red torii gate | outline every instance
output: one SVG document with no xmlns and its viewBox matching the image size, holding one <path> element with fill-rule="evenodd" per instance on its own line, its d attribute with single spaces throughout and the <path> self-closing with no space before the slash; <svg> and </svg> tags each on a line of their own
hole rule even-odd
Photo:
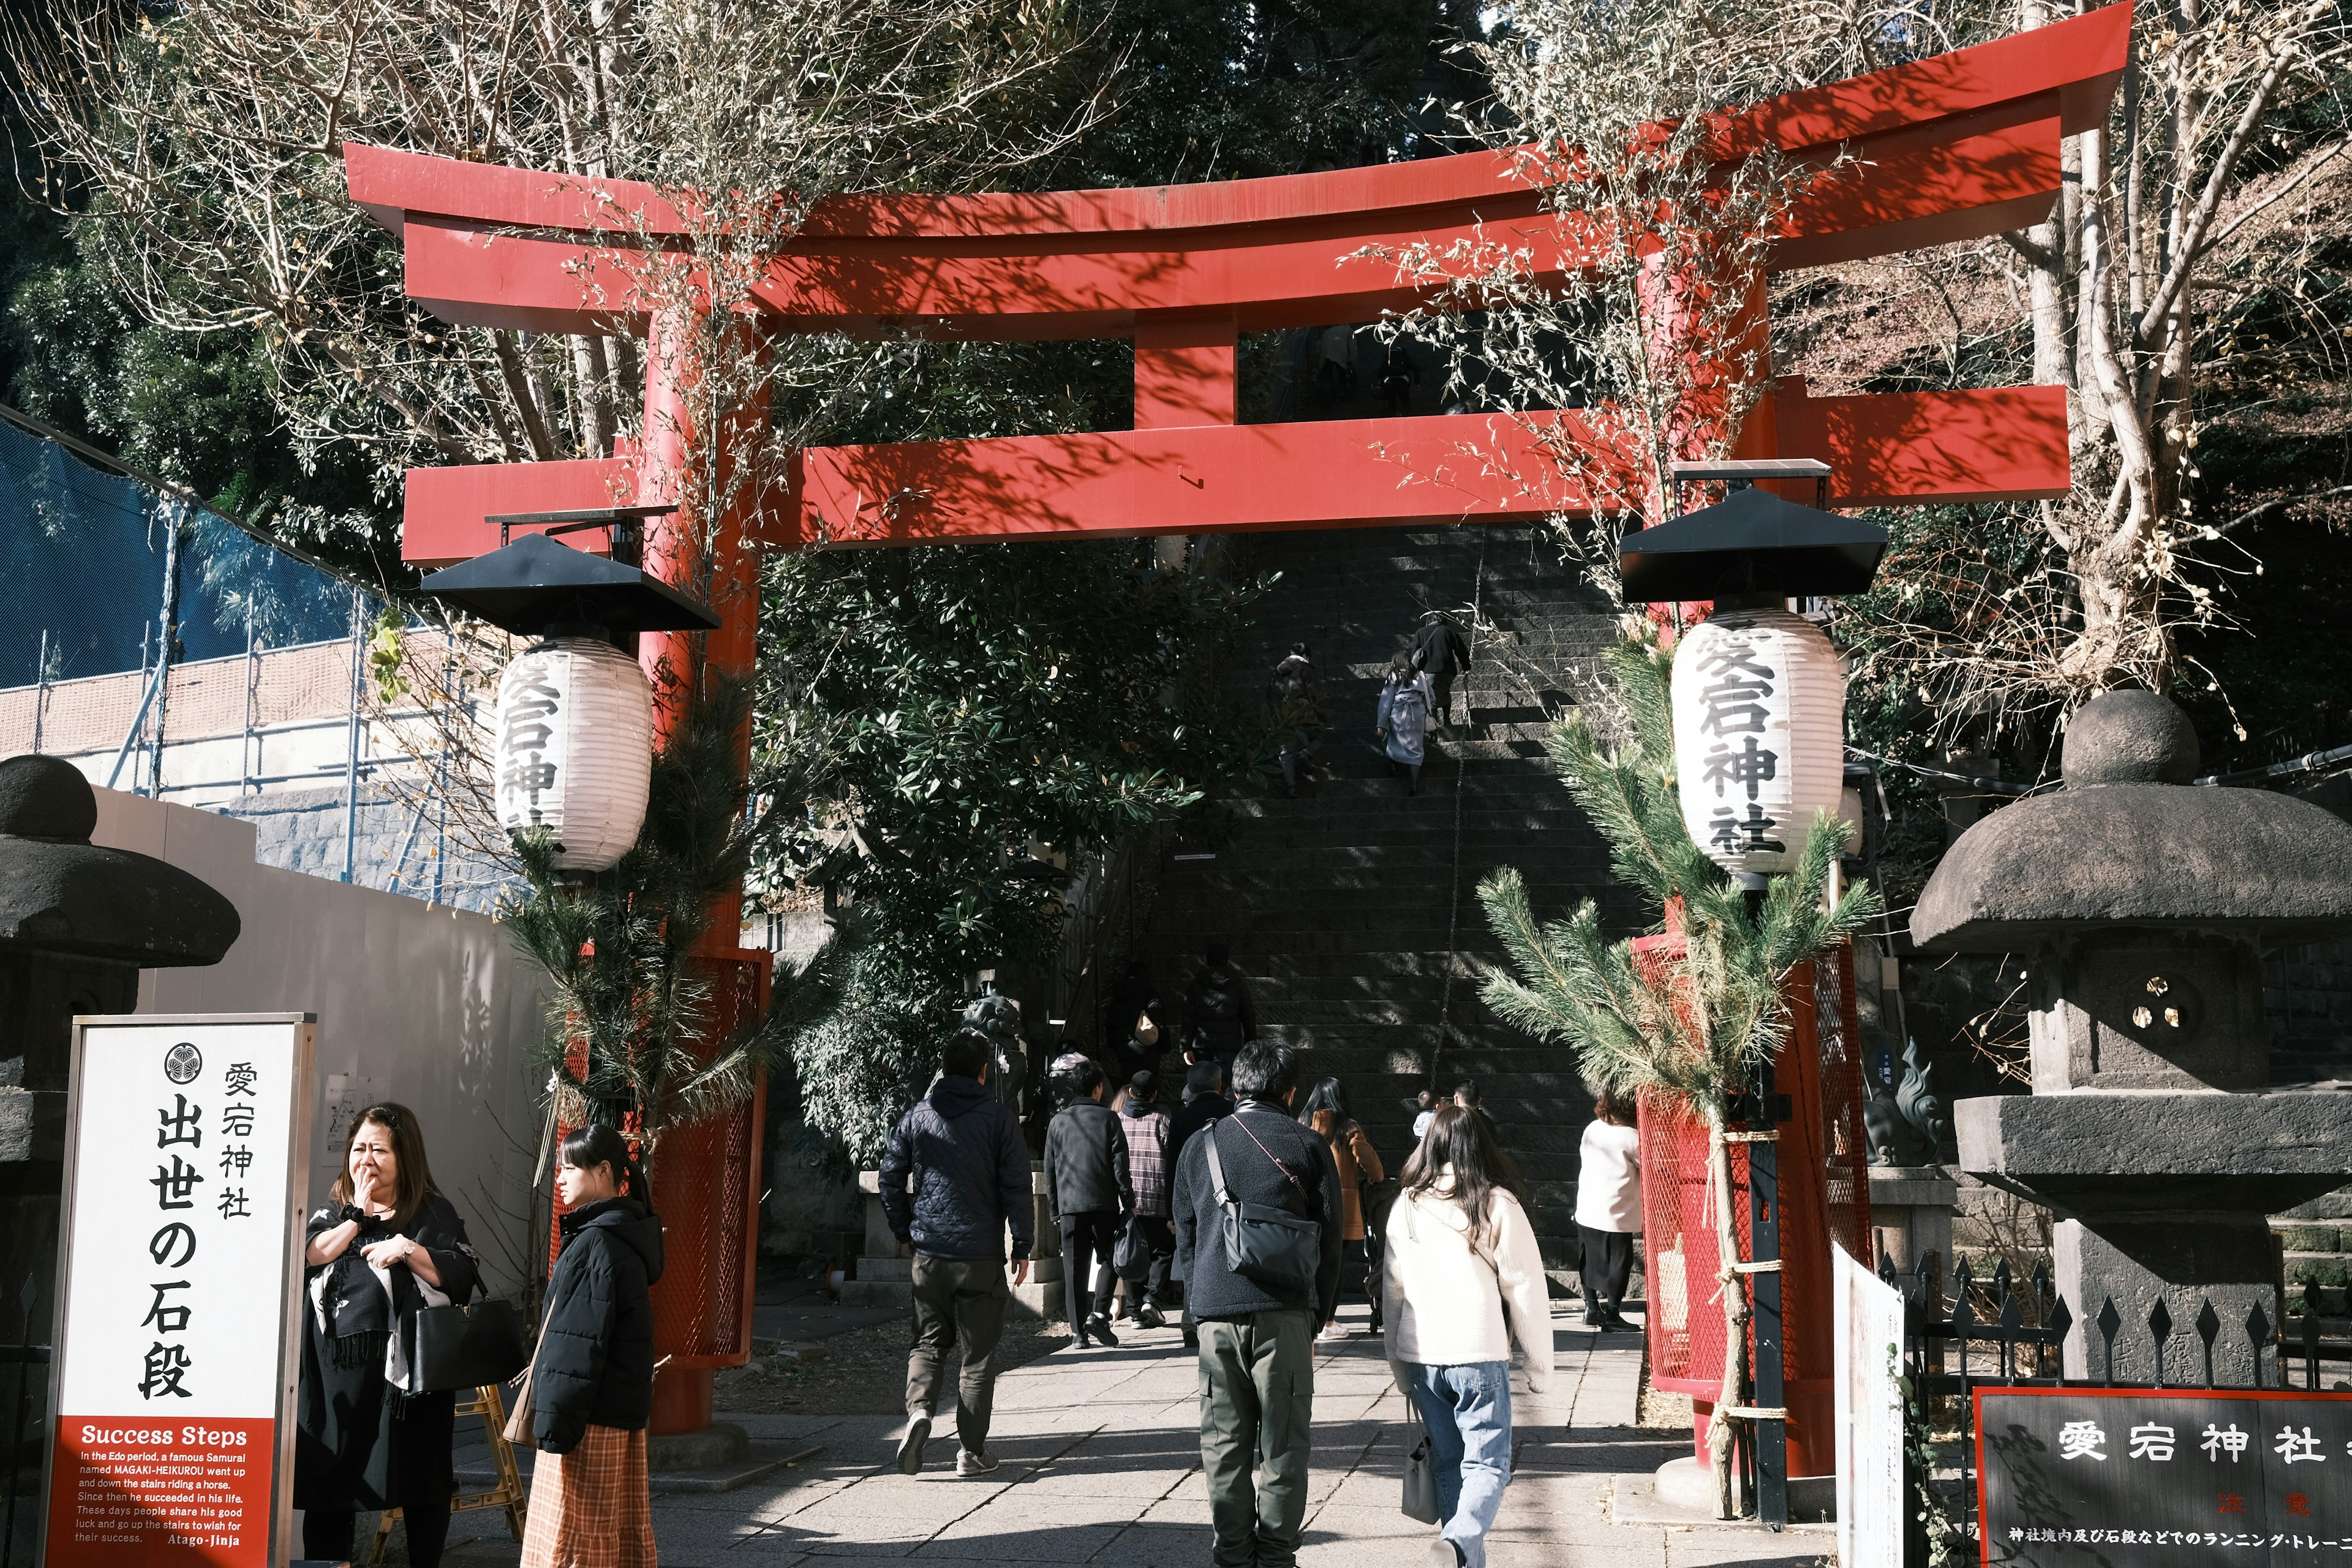
<svg viewBox="0 0 2352 1568">
<path fill-rule="evenodd" d="M 1135 346 L 1135 429 L 1068 435 L 814 448 L 800 454 L 783 505 L 718 524 L 726 628 L 711 634 L 707 655 L 720 668 L 749 668 L 757 609 L 743 588 L 741 549 L 1521 521 L 1551 512 L 1544 481 L 1512 483 L 1454 455 L 1466 444 L 1523 456 L 1536 476 L 1549 461 L 1512 420 L 1473 415 L 1237 425 L 1234 347 L 1240 331 L 1360 322 L 1420 301 L 1368 248 L 1506 236 L 1565 266 L 1551 221 L 1509 153 L 1478 153 L 1406 163 L 1195 185 L 952 197 L 859 196 L 825 201 L 774 263 L 756 300 L 775 330 L 887 332 L 992 341 L 1131 337 Z M 1988 236 L 2044 220 L 2060 188 L 2060 138 L 2101 126 L 2127 58 L 2132 6 L 2123 3 L 2028 33 L 1754 105 L 1732 127 L 1799 160 L 1850 152 L 1857 172 L 1819 183 L 1794 206 L 1770 252 L 1775 268 L 1830 264 Z M 685 229 L 651 187 L 352 145 L 344 148 L 351 197 L 403 240 L 407 295 L 452 323 L 547 332 L 647 331 L 645 301 L 592 296 L 584 281 L 625 247 Z M 1747 417 L 1736 456 L 1824 460 L 1833 505 L 2056 498 L 2070 489 L 2064 388 L 2038 386 L 1815 399 L 1784 377 Z M 658 500 L 635 456 L 608 458 L 412 469 L 407 476 L 403 555 L 422 566 L 471 558 L 499 542 L 485 517 Z M 708 1423 L 710 1368 L 749 1356 L 748 1268 L 736 1345 L 675 1361 L 656 1412 L 657 1431 Z M 652 442 L 679 403 L 664 354 L 647 353 L 646 433 Z M 713 955 L 732 953 L 740 898 L 713 922 Z M 657 524 L 646 557 L 656 571 L 679 550 Z M 667 658 L 667 638 L 646 638 L 648 662 Z"/>
</svg>

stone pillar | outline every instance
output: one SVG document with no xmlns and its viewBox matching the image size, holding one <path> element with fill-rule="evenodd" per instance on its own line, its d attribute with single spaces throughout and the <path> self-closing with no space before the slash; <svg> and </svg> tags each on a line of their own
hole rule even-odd
<svg viewBox="0 0 2352 1568">
<path fill-rule="evenodd" d="M 1951 1236 L 1958 1187 L 1945 1167 L 1934 1164 L 1916 1166 L 1868 1166 L 1869 1210 L 1878 1253 L 1906 1277 L 1927 1252 L 1938 1255 L 1948 1273 L 1952 1264 Z"/>
</svg>

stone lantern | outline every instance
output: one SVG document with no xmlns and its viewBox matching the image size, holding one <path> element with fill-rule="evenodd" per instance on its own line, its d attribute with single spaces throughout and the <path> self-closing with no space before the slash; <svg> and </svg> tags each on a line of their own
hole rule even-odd
<svg viewBox="0 0 2352 1568">
<path fill-rule="evenodd" d="M 2162 696 L 2133 690 L 2097 697 L 2074 714 L 2063 742 L 2063 790 L 2016 803 L 1969 829 L 1924 889 L 1911 928 L 1923 951 L 2008 953 L 2021 961 L 2029 988 L 2032 1094 L 1959 1100 L 1954 1111 L 1962 1169 L 2053 1210 L 2056 1286 L 2074 1311 L 2063 1353 L 2068 1376 L 2105 1375 L 2106 1344 L 2097 1322 L 2110 1300 L 2124 1330 L 2114 1337 L 2114 1375 L 2122 1381 L 2251 1386 L 2259 1372 L 2247 1324 L 2256 1308 L 2274 1324 L 2276 1265 L 2266 1217 L 2352 1181 L 2352 1097 L 2325 1091 L 2271 1091 L 2261 960 L 2263 947 L 2352 932 L 2352 826 L 2312 804 L 2273 793 L 2188 785 L 2199 768 L 2199 743 L 2184 714 Z M 2160 1370 L 2148 1322 L 2158 1302 L 2172 1331 Z"/>
<path fill-rule="evenodd" d="M 0 761 L 0 1279 L 12 1296 L 27 1273 L 40 1279 L 38 1316 L 47 1312 L 62 1177 L 72 1017 L 134 1011 L 142 969 L 216 963 L 238 937 L 240 919 L 227 898 L 187 872 L 145 855 L 92 846 L 98 809 L 92 787 L 70 763 L 46 756 L 22 755 Z"/>
</svg>

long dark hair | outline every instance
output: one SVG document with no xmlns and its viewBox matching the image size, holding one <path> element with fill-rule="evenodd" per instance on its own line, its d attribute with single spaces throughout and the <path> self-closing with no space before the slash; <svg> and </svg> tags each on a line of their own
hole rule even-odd
<svg viewBox="0 0 2352 1568">
<path fill-rule="evenodd" d="M 1327 1076 L 1318 1080 L 1306 1098 L 1297 1119 L 1303 1125 L 1315 1126 L 1318 1111 L 1329 1111 L 1331 1130 L 1343 1130 L 1351 1121 L 1344 1086 L 1339 1078 Z M 1324 1128 L 1317 1127 L 1317 1131 L 1331 1135 Z"/>
<path fill-rule="evenodd" d="M 387 1102 L 367 1106 L 353 1116 L 347 1126 L 341 1167 L 329 1194 L 338 1209 L 353 1202 L 355 1194 L 350 1173 L 349 1152 L 363 1126 L 371 1123 L 384 1129 L 390 1135 L 395 1168 L 391 1224 L 394 1231 L 405 1231 L 420 1209 L 425 1196 L 436 1190 L 430 1173 L 421 1131 L 414 1112 L 398 1103 Z"/>
<path fill-rule="evenodd" d="M 650 1213 L 653 1209 L 649 1182 L 623 1136 L 611 1126 L 598 1125 L 578 1129 L 565 1135 L 560 1145 L 559 1163 L 584 1170 L 609 1163 L 614 1173 L 619 1195 L 633 1197 Z"/>
<path fill-rule="evenodd" d="M 1469 1219 L 1471 1246 L 1492 1246 L 1492 1194 L 1506 1191 L 1526 1210 L 1532 1211 L 1519 1172 L 1496 1142 L 1483 1117 L 1472 1110 L 1449 1104 L 1439 1109 L 1423 1138 L 1408 1160 L 1401 1174 L 1402 1197 L 1434 1190 L 1449 1170 L 1454 1183 L 1450 1192 L 1441 1194 L 1460 1205 Z"/>
</svg>

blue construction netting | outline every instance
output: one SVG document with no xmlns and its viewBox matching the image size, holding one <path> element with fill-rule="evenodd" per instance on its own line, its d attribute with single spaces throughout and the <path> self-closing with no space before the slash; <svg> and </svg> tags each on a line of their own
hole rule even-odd
<svg viewBox="0 0 2352 1568">
<path fill-rule="evenodd" d="M 46 647 L 51 681 L 142 669 L 151 662 L 163 602 L 170 529 L 184 519 L 188 525 L 180 553 L 177 663 L 242 654 L 249 635 L 262 647 L 283 647 L 347 636 L 352 604 L 350 585 L 243 532 L 226 520 L 126 478 L 95 469 L 58 444 L 0 422 L 0 688 L 36 684 Z"/>
</svg>

